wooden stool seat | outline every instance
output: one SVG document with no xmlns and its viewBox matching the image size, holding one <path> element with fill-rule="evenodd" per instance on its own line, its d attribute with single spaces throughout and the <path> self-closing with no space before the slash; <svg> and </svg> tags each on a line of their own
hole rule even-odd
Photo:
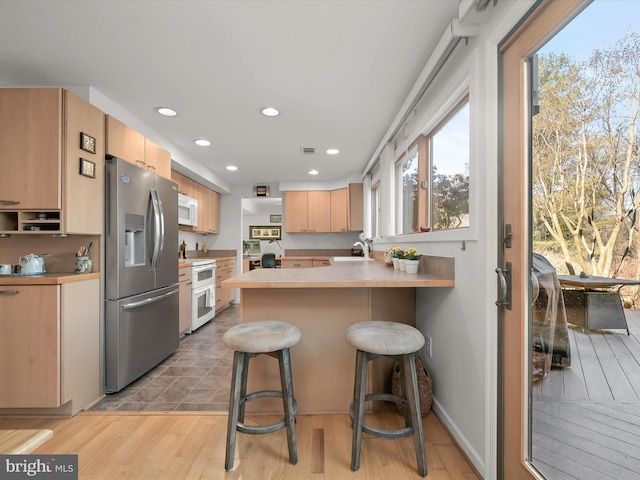
<svg viewBox="0 0 640 480">
<path fill-rule="evenodd" d="M 298 462 L 295 427 L 295 417 L 297 410 L 297 405 L 294 397 L 289 348 L 299 342 L 302 334 L 297 327 L 282 321 L 256 321 L 235 326 L 226 331 L 222 339 L 226 346 L 234 351 L 234 357 L 230 395 L 225 464 L 226 471 L 233 470 L 236 439 L 237 432 L 248 434 L 267 434 L 286 428 L 290 462 L 294 465 Z M 281 391 L 268 390 L 246 393 L 249 359 L 262 354 L 268 355 L 278 359 L 281 383 Z M 283 399 L 284 418 L 271 424 L 255 426 L 244 424 L 246 402 L 262 397 L 279 397 Z"/>
<path fill-rule="evenodd" d="M 299 342 L 301 338 L 301 333 L 298 327 L 282 321 L 260 321 L 258 322 L 251 322 L 238 325 L 231 328 L 223 335 L 222 339 L 226 346 L 235 351 L 254 353 L 266 353 L 280 350 L 291 347 Z"/>
<path fill-rule="evenodd" d="M 427 476 L 427 465 L 418 391 L 418 385 L 415 362 L 415 353 L 424 346 L 425 340 L 418 330 L 408 325 L 393 322 L 369 321 L 352 325 L 346 332 L 346 340 L 357 349 L 354 389 L 354 400 L 350 407 L 353 431 L 352 450 L 352 471 L 358 471 L 360 464 L 362 437 L 363 432 L 380 438 L 397 439 L 413 436 L 419 475 Z M 377 392 L 366 394 L 367 362 L 381 356 L 400 357 L 404 371 L 406 399 L 389 393 Z M 405 406 L 405 428 L 394 430 L 377 429 L 364 424 L 364 403 L 371 400 L 391 401 Z"/>
</svg>

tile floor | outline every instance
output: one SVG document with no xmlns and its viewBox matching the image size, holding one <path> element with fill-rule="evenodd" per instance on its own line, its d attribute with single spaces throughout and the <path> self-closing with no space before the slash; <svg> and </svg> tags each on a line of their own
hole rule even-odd
<svg viewBox="0 0 640 480">
<path fill-rule="evenodd" d="M 233 305 L 216 315 L 214 319 L 191 334 L 181 338 L 177 351 L 145 375 L 119 392 L 108 395 L 90 410 L 94 411 L 107 410 L 133 411 L 228 411 L 228 404 L 233 356 L 233 352 L 225 347 L 221 338 L 227 329 L 239 323 L 239 307 Z"/>
</svg>

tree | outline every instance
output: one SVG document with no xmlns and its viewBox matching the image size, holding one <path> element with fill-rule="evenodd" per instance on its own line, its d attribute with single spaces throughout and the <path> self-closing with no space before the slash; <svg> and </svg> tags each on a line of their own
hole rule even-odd
<svg viewBox="0 0 640 480">
<path fill-rule="evenodd" d="M 640 103 L 640 39 L 637 34 L 630 34 L 608 49 L 594 51 L 586 62 L 577 62 L 564 54 L 543 56 L 539 60 L 539 85 L 540 113 L 534 117 L 532 140 L 533 164 L 532 173 L 534 219 L 543 225 L 557 243 L 567 265 L 577 264 L 586 272 L 594 275 L 609 276 L 620 270 L 624 261 L 637 255 L 637 212 L 640 207 L 640 173 L 637 134 Z"/>
<path fill-rule="evenodd" d="M 469 206 L 469 177 L 461 174 L 448 175 L 440 174 L 436 174 L 434 167 L 433 184 L 433 202 L 434 228 L 439 230 L 444 229 L 457 228 L 468 222 Z"/>
</svg>

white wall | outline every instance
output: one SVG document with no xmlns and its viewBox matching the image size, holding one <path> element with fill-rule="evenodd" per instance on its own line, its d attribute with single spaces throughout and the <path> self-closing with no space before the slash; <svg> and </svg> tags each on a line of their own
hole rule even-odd
<svg viewBox="0 0 640 480">
<path fill-rule="evenodd" d="M 425 254 L 451 257 L 455 259 L 455 289 L 418 289 L 416 327 L 432 339 L 432 357 L 421 354 L 433 379 L 433 408 L 447 426 L 480 473 L 487 479 L 496 478 L 497 390 L 497 310 L 494 303 L 496 298 L 497 234 L 498 86 L 498 44 L 524 14 L 533 1 L 500 1 L 495 7 L 489 6 L 484 14 L 480 35 L 461 42 L 418 104 L 409 121 L 410 139 L 433 128 L 464 94 L 469 93 L 471 122 L 470 183 L 471 228 L 458 231 L 393 236 L 393 211 L 382 209 L 381 225 L 383 236 L 374 240 L 374 249 L 383 250 L 397 245 L 406 248 L 413 246 Z M 381 151 L 379 172 L 383 207 L 387 200 L 393 200 L 393 165 L 404 145 L 403 138 L 395 138 Z"/>
</svg>

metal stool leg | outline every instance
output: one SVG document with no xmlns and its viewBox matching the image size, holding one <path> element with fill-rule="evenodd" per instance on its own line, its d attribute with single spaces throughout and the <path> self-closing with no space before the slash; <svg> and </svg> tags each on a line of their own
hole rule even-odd
<svg viewBox="0 0 640 480">
<path fill-rule="evenodd" d="M 364 409 L 366 388 L 367 366 L 368 358 L 366 352 L 358 350 L 356 360 L 356 369 L 354 395 L 354 415 L 353 419 L 352 462 L 351 467 L 353 471 L 358 471 L 360 464 L 362 436 L 362 431 L 364 420 Z"/>
<path fill-rule="evenodd" d="M 424 477 L 427 476 L 427 465 L 424 440 L 422 423 L 420 409 L 420 404 L 414 353 L 403 355 L 403 360 L 406 394 L 410 412 L 413 431 L 414 443 L 419 474 Z"/>
<path fill-rule="evenodd" d="M 240 387 L 240 398 L 243 399 L 246 397 L 247 383 L 249 367 L 250 359 L 256 355 L 245 353 L 244 356 L 244 363 L 242 371 Z M 238 422 L 244 423 L 245 419 L 245 412 L 246 402 L 241 400 L 239 407 L 238 416 Z"/>
<path fill-rule="evenodd" d="M 241 397 L 241 390 L 242 380 L 245 368 L 245 353 L 235 351 L 232 374 L 232 381 L 230 393 L 228 422 L 227 437 L 225 460 L 225 471 L 232 471 L 234 463 L 235 448 L 237 433 L 237 427 L 240 401 Z"/>
<path fill-rule="evenodd" d="M 283 404 L 290 461 L 294 466 L 298 461 L 295 426 L 295 420 L 293 388 L 290 354 L 289 349 L 285 348 L 279 352 L 278 358 L 280 367 L 281 386 L 283 394 Z"/>
</svg>

